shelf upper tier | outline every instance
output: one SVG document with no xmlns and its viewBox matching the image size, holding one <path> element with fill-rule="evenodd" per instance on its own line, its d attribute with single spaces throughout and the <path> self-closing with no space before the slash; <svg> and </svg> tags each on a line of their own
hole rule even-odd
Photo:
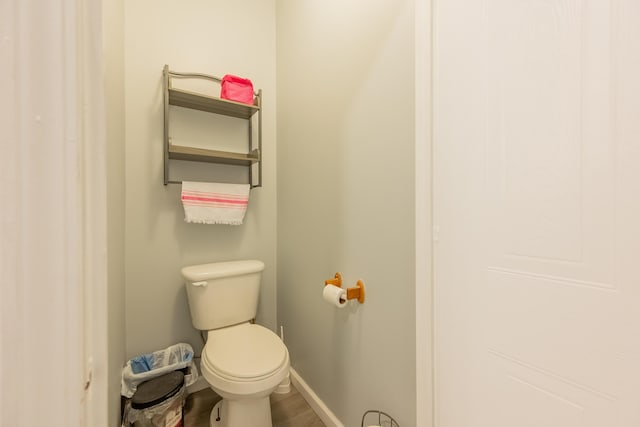
<svg viewBox="0 0 640 427">
<path fill-rule="evenodd" d="M 169 159 L 205 162 L 248 166 L 261 160 L 259 150 L 254 150 L 250 153 L 240 153 L 214 150 L 190 147 L 180 146 L 170 144 L 168 150 Z"/>
<path fill-rule="evenodd" d="M 260 110 L 260 106 L 251 105 L 222 99 L 215 97 L 207 96 L 181 89 L 169 88 L 168 91 L 169 95 L 169 99 L 168 103 L 171 105 L 189 108 L 238 118 L 247 119 L 251 118 L 256 112 Z"/>
</svg>

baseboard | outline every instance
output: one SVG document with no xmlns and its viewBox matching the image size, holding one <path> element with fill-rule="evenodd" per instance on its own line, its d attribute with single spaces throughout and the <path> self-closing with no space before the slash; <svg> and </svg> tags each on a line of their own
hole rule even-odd
<svg viewBox="0 0 640 427">
<path fill-rule="evenodd" d="M 308 385 L 293 368 L 290 368 L 291 380 L 294 386 L 314 411 L 327 427 L 345 427 L 324 403 L 313 391 Z"/>
</svg>

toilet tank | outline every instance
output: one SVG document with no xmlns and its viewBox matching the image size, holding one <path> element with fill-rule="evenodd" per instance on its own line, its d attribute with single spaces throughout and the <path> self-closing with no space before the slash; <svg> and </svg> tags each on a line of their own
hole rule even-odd
<svg viewBox="0 0 640 427">
<path fill-rule="evenodd" d="M 264 263 L 257 260 L 246 260 L 242 261 L 221 262 L 183 267 L 181 271 L 185 283 L 192 322 L 195 328 L 202 330 L 212 330 L 245 322 L 255 318 L 257 309 L 260 285 L 261 273 L 264 268 Z"/>
</svg>

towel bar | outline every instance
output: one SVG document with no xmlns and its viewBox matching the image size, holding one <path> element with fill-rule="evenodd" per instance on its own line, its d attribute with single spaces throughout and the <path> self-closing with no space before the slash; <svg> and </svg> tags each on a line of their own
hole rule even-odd
<svg viewBox="0 0 640 427">
<path fill-rule="evenodd" d="M 176 180 L 169 180 L 165 183 L 168 184 L 182 184 L 183 182 L 184 181 Z M 251 189 L 255 188 L 260 187 L 259 185 L 255 185 L 251 184 L 250 187 Z"/>
</svg>

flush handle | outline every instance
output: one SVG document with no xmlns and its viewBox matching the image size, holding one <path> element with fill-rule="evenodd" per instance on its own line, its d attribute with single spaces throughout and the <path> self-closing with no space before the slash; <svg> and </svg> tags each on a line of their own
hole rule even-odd
<svg viewBox="0 0 640 427">
<path fill-rule="evenodd" d="M 198 287 L 205 287 L 207 285 L 207 281 L 200 281 L 198 282 L 192 282 L 192 285 Z"/>
</svg>

